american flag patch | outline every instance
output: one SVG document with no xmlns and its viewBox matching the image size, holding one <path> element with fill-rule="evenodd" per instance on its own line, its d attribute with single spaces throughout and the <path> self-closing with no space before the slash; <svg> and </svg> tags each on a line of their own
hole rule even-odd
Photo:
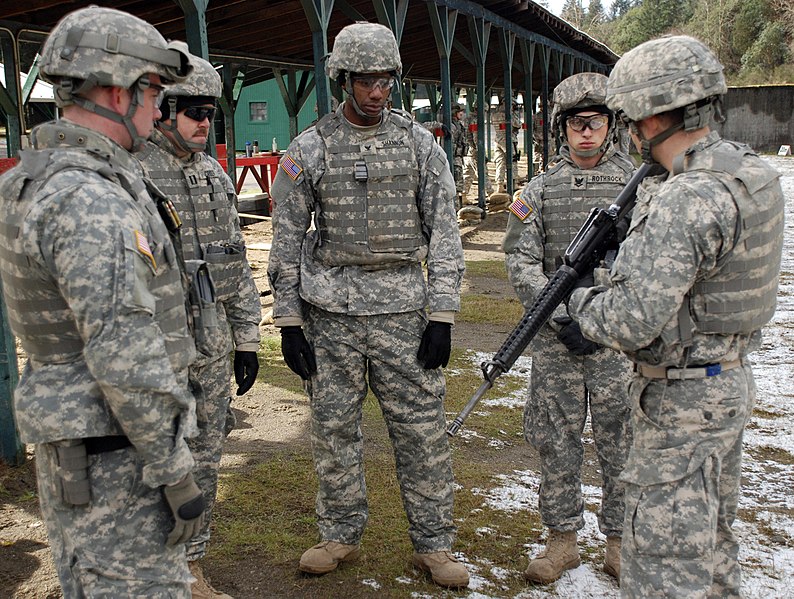
<svg viewBox="0 0 794 599">
<path fill-rule="evenodd" d="M 525 220 L 532 212 L 532 208 L 530 207 L 519 197 L 509 206 L 509 210 L 521 220 Z"/>
<path fill-rule="evenodd" d="M 281 168 L 295 181 L 301 173 L 302 169 L 293 159 L 289 154 L 285 154 L 285 155 L 281 163 Z"/>
<path fill-rule="evenodd" d="M 151 260 L 152 264 L 155 269 L 157 268 L 155 259 L 152 252 L 148 241 L 146 237 L 142 232 L 136 230 L 134 231 L 136 242 L 137 248 L 142 254 L 146 256 Z"/>
</svg>

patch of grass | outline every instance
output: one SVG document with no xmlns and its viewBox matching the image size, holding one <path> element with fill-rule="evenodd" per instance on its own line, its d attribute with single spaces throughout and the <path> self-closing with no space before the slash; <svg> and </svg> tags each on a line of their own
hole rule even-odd
<svg viewBox="0 0 794 599">
<path fill-rule="evenodd" d="M 508 278 L 505 264 L 503 260 L 498 261 L 494 260 L 478 260 L 474 261 L 465 261 L 466 270 L 465 277 L 490 277 L 504 280 L 508 280 Z"/>
<path fill-rule="evenodd" d="M 341 592 L 348 599 L 373 596 L 373 589 L 362 582 L 373 579 L 379 585 L 377 596 L 409 599 L 413 597 L 464 597 L 472 591 L 443 591 L 410 565 L 413 549 L 408 534 L 408 523 L 402 505 L 391 444 L 377 401 L 370 393 L 364 403 L 362 429 L 364 436 L 364 459 L 370 514 L 359 559 L 321 577 L 303 577 L 295 572 L 301 553 L 318 541 L 314 502 L 317 484 L 308 438 L 305 447 L 284 448 L 243 473 L 222 473 L 215 512 L 213 537 L 209 557 L 224 568 L 232 568 L 241 558 L 256 559 L 261 568 L 278 572 L 283 580 L 274 580 L 269 592 L 274 596 L 297 597 L 339 597 Z M 536 511 L 516 515 L 485 506 L 483 497 L 475 491 L 496 486 L 495 473 L 510 471 L 499 462 L 505 453 L 487 445 L 487 439 L 477 437 L 463 444 L 451 439 L 456 486 L 454 517 L 459 532 L 453 550 L 464 552 L 471 565 L 470 570 L 487 580 L 487 590 L 502 596 L 514 596 L 527 588 L 521 572 L 526 566 L 526 541 L 539 538 L 543 530 Z M 472 367 L 470 353 L 456 348 L 452 355 L 447 377 L 448 391 L 447 412 L 461 409 L 482 380 L 478 370 Z M 477 431 L 482 437 L 502 435 L 499 430 L 520 430 L 515 410 L 489 408 L 487 416 L 476 415 Z M 500 377 L 491 396 L 501 395 L 521 384 L 510 377 Z"/>
<path fill-rule="evenodd" d="M 296 376 L 289 368 L 284 361 L 281 351 L 281 339 L 280 335 L 264 337 L 261 341 L 259 355 L 260 367 L 257 377 L 258 380 L 285 390 L 297 393 L 302 393 L 302 388 L 300 377 Z"/>
<path fill-rule="evenodd" d="M 794 465 L 794 455 L 783 449 L 765 446 L 766 447 L 748 447 L 746 450 L 748 454 L 758 461 L 771 461 L 786 465 Z"/>
<path fill-rule="evenodd" d="M 502 298 L 480 294 L 461 294 L 461 310 L 456 319 L 460 321 L 480 324 L 509 325 L 517 323 L 524 314 L 524 309 L 517 298 Z"/>
<path fill-rule="evenodd" d="M 770 411 L 758 408 L 753 409 L 753 416 L 765 419 L 775 419 L 782 418 L 784 415 L 780 413 Z"/>
</svg>

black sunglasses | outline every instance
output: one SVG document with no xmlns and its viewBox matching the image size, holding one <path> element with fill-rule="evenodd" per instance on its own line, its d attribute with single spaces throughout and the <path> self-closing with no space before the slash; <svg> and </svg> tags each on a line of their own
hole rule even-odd
<svg viewBox="0 0 794 599">
<path fill-rule="evenodd" d="M 192 106 L 184 109 L 184 114 L 189 118 L 200 123 L 206 119 L 213 120 L 216 112 L 216 107 L 208 107 Z"/>
</svg>

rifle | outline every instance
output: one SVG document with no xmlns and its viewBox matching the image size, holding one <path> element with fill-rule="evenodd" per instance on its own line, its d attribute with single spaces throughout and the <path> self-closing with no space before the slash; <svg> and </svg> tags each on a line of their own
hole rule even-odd
<svg viewBox="0 0 794 599">
<path fill-rule="evenodd" d="M 447 434 L 453 436 L 461 427 L 464 421 L 487 391 L 492 387 L 499 376 L 508 372 L 559 304 L 566 300 L 580 278 L 593 270 L 604 257 L 607 251 L 616 244 L 616 225 L 634 206 L 638 186 L 646 176 L 661 173 L 658 166 L 643 163 L 635 172 L 609 208 L 593 208 L 588 217 L 566 250 L 563 263 L 557 270 L 492 359 L 481 364 L 484 381 L 460 413 L 447 428 Z"/>
</svg>

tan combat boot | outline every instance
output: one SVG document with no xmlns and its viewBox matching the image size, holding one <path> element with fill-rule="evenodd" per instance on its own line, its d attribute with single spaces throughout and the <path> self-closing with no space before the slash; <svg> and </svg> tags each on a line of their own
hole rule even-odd
<svg viewBox="0 0 794 599">
<path fill-rule="evenodd" d="M 354 560 L 359 554 L 360 545 L 352 545 L 344 544 L 334 541 L 325 540 L 307 550 L 301 557 L 299 567 L 301 571 L 313 574 L 324 574 L 332 571 L 337 568 L 338 564 L 342 562 L 346 562 Z"/>
<path fill-rule="evenodd" d="M 190 573 L 196 578 L 195 582 L 191 584 L 191 591 L 192 599 L 233 599 L 230 595 L 220 592 L 213 588 L 209 582 L 204 576 L 201 567 L 197 560 L 188 562 Z"/>
<path fill-rule="evenodd" d="M 525 578 L 529 581 L 543 584 L 547 584 L 557 580 L 565 570 L 575 568 L 580 565 L 580 561 L 577 543 L 577 536 L 575 531 L 562 532 L 551 529 L 547 541 L 545 551 L 538 557 L 530 561 L 525 573 Z"/>
<path fill-rule="evenodd" d="M 414 566 L 424 572 L 430 573 L 433 581 L 440 586 L 452 588 L 460 588 L 467 587 L 469 583 L 469 575 L 465 567 L 448 551 L 441 551 L 432 553 L 414 553 L 412 560 Z"/>
<path fill-rule="evenodd" d="M 608 574 L 616 578 L 619 583 L 620 579 L 621 563 L 620 559 L 621 555 L 621 537 L 607 537 L 605 559 L 603 570 Z"/>
</svg>

